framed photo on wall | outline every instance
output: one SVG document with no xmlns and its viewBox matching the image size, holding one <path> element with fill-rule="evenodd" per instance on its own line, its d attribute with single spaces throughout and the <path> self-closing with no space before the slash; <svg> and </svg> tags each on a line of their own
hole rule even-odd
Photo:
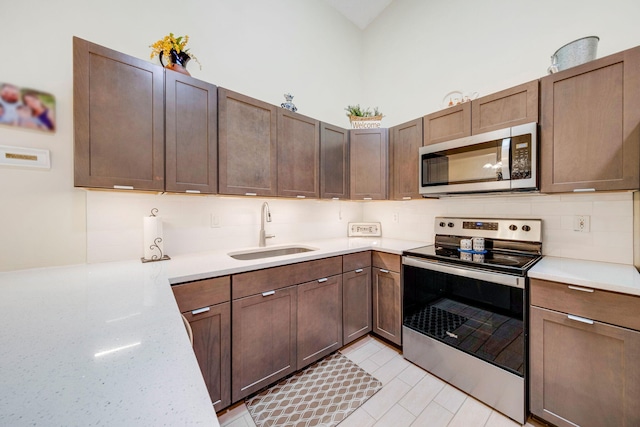
<svg viewBox="0 0 640 427">
<path fill-rule="evenodd" d="M 27 88 L 22 88 L 13 84 L 0 82 L 0 124 L 5 125 L 37 130 L 48 132 L 54 132 L 56 128 L 55 115 L 55 97 L 51 94 Z"/>
</svg>

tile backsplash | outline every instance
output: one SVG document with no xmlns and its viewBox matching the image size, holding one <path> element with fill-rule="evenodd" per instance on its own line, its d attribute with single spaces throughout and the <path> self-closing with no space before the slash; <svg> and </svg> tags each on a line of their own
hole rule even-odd
<svg viewBox="0 0 640 427">
<path fill-rule="evenodd" d="M 87 191 L 87 259 L 90 263 L 138 258 L 142 256 L 142 220 L 155 206 L 163 219 L 165 253 L 172 255 L 222 249 L 229 250 L 257 246 L 260 223 L 260 207 L 265 200 L 269 203 L 273 221 L 265 226 L 268 234 L 276 234 L 276 238 L 267 240 L 269 245 L 347 236 L 347 222 L 370 221 L 382 222 L 383 237 L 432 242 L 434 233 L 434 218 L 440 215 L 497 218 L 539 218 L 543 220 L 543 251 L 545 255 L 629 264 L 633 264 L 633 196 L 631 192 L 545 195 L 466 196 L 406 201 L 351 202 L 343 201 L 214 196 L 161 195 L 119 192 Z M 588 215 L 590 219 L 590 232 L 580 232 L 572 230 L 575 215 Z"/>
</svg>

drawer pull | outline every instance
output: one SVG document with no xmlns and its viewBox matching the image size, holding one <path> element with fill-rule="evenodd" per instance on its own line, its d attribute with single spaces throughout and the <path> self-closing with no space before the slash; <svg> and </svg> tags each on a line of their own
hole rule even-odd
<svg viewBox="0 0 640 427">
<path fill-rule="evenodd" d="M 573 315 L 567 315 L 568 319 L 576 321 L 587 324 L 593 325 L 593 320 Z"/>
<path fill-rule="evenodd" d="M 317 282 L 321 283 L 325 282 L 329 279 L 325 278 L 322 278 L 317 280 L 319 281 Z"/>
<path fill-rule="evenodd" d="M 580 189 L 573 189 L 573 192 L 594 192 L 596 191 L 595 188 L 584 188 Z"/>
<path fill-rule="evenodd" d="M 568 288 L 574 290 L 591 293 L 595 292 L 594 291 L 594 289 L 585 288 L 573 286 L 569 285 Z"/>
<path fill-rule="evenodd" d="M 359 273 L 363 272 L 363 270 L 361 267 L 360 269 L 356 269 L 355 272 L 355 273 Z"/>
<path fill-rule="evenodd" d="M 192 315 L 195 315 L 203 313 L 210 311 L 210 307 L 206 307 L 202 308 L 191 311 Z"/>
<path fill-rule="evenodd" d="M 275 292 L 273 289 L 272 291 L 264 292 L 262 294 L 263 298 L 264 297 L 270 296 L 275 294 Z"/>
<path fill-rule="evenodd" d="M 199 194 L 202 192 L 199 190 L 187 190 L 184 192 L 188 193 L 193 194 Z"/>
<path fill-rule="evenodd" d="M 389 273 L 389 270 L 384 269 L 380 269 L 380 272 L 385 273 Z"/>
</svg>

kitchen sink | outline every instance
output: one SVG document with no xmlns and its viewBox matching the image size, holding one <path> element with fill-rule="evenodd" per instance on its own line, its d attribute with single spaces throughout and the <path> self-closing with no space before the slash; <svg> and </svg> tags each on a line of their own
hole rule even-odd
<svg viewBox="0 0 640 427">
<path fill-rule="evenodd" d="M 263 248 L 240 251 L 232 252 L 228 253 L 229 256 L 238 260 L 252 260 L 287 255 L 302 253 L 317 250 L 317 248 L 295 245 L 297 246 L 286 246 Z"/>
</svg>

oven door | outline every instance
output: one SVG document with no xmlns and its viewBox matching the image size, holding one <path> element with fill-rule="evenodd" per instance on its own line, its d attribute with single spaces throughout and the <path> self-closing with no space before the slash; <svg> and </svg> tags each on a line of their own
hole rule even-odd
<svg viewBox="0 0 640 427">
<path fill-rule="evenodd" d="M 403 326 L 505 370 L 520 377 L 524 377 L 526 354 L 525 277 L 473 269 L 405 256 L 403 260 Z"/>
</svg>

